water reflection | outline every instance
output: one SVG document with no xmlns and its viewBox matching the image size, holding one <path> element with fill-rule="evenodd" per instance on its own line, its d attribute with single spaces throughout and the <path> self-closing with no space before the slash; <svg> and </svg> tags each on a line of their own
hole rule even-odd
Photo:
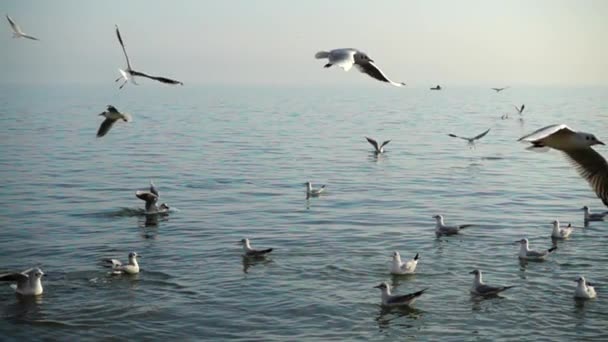
<svg viewBox="0 0 608 342">
<path fill-rule="evenodd" d="M 248 257 L 242 256 L 242 260 L 243 270 L 244 273 L 248 273 L 250 268 L 257 265 L 266 265 L 273 262 L 269 259 L 263 256 L 253 257 Z"/>
<path fill-rule="evenodd" d="M 385 306 L 381 306 L 379 313 L 376 317 L 375 320 L 378 326 L 381 331 L 389 328 L 391 324 L 397 324 L 401 327 L 410 328 L 414 327 L 414 324 L 408 322 L 403 320 L 398 320 L 404 317 L 412 319 L 417 319 L 423 316 L 423 311 L 417 309 L 413 307 L 408 306 L 390 307 Z M 400 321 L 397 323 L 393 322 L 396 320 Z"/>
</svg>

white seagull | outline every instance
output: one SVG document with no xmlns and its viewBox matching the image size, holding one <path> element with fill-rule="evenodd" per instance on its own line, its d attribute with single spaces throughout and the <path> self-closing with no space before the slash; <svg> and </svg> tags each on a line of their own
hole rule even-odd
<svg viewBox="0 0 608 342">
<path fill-rule="evenodd" d="M 129 274 L 135 274 L 139 273 L 140 269 L 137 260 L 139 256 L 136 252 L 131 252 L 128 256 L 128 264 L 123 264 L 120 260 L 116 259 L 112 259 L 108 258 L 102 260 L 107 264 L 103 266 L 112 268 L 113 273 L 118 274 L 124 273 Z"/>
<path fill-rule="evenodd" d="M 273 251 L 273 248 L 263 249 L 254 249 L 251 247 L 249 239 L 245 238 L 241 240 L 240 240 L 238 244 L 243 246 L 243 248 L 244 256 L 249 257 L 262 257 L 269 253 Z"/>
<path fill-rule="evenodd" d="M 434 215 L 433 218 L 436 219 L 436 225 L 435 232 L 437 236 L 446 235 L 452 235 L 459 234 L 460 230 L 472 226 L 472 224 L 457 225 L 453 226 L 448 226 L 444 224 L 444 220 L 442 215 Z"/>
<path fill-rule="evenodd" d="M 493 90 L 497 92 L 498 93 L 504 90 L 509 88 L 508 85 L 507 87 L 499 88 L 490 88 Z"/>
<path fill-rule="evenodd" d="M 314 188 L 312 187 L 312 183 L 309 181 L 305 183 L 305 184 L 307 188 L 307 196 L 319 196 L 325 189 L 325 185 L 323 185 L 319 188 Z"/>
<path fill-rule="evenodd" d="M 393 274 L 398 275 L 411 274 L 415 272 L 419 258 L 418 252 L 414 257 L 414 258 L 405 262 L 402 262 L 399 252 L 394 251 L 392 259 L 391 272 Z"/>
<path fill-rule="evenodd" d="M 564 124 L 557 124 L 544 127 L 532 133 L 520 138 L 518 141 L 530 142 L 533 145 L 527 149 L 541 149 L 552 148 L 563 152 L 571 163 L 577 170 L 580 176 L 585 178 L 600 199 L 608 207 L 608 164 L 604 158 L 590 147 L 594 145 L 605 145 L 592 134 L 574 131 Z"/>
<path fill-rule="evenodd" d="M 476 136 L 472 137 L 464 137 L 453 134 L 452 133 L 448 134 L 448 136 L 456 138 L 459 138 L 467 141 L 469 146 L 474 146 L 476 140 L 478 140 L 482 138 L 486 135 L 487 135 L 490 130 L 490 129 L 487 130 L 481 133 Z"/>
<path fill-rule="evenodd" d="M 520 115 L 522 115 L 525 108 L 525 104 L 522 104 L 521 107 L 518 107 L 514 105 L 515 108 Z"/>
<path fill-rule="evenodd" d="M 583 276 L 579 276 L 576 280 L 577 284 L 577 286 L 574 293 L 574 297 L 580 299 L 589 299 L 596 298 L 597 295 L 595 290 L 591 283 L 587 282 L 585 278 Z"/>
<path fill-rule="evenodd" d="M 368 142 L 375 148 L 375 152 L 376 154 L 380 154 L 384 153 L 384 146 L 388 144 L 391 140 L 384 141 L 380 146 L 377 141 L 371 138 L 367 137 L 365 137 Z"/>
<path fill-rule="evenodd" d="M 343 48 L 341 49 L 335 49 L 328 52 L 326 51 L 321 51 L 316 53 L 314 58 L 323 59 L 327 58 L 330 61 L 323 67 L 327 68 L 336 65 L 346 71 L 350 70 L 353 65 L 354 65 L 363 73 L 367 74 L 373 78 L 386 83 L 399 87 L 407 85 L 401 81 L 399 83 L 392 81 L 375 65 L 373 60 L 369 58 L 367 54 L 356 49 L 350 48 Z"/>
<path fill-rule="evenodd" d="M 132 121 L 132 117 L 127 113 L 120 113 L 113 105 L 108 105 L 106 111 L 102 112 L 99 116 L 103 116 L 106 118 L 101 124 L 99 128 L 97 133 L 97 137 L 102 137 L 107 134 L 117 120 L 123 120 L 124 122 L 128 122 Z"/>
<path fill-rule="evenodd" d="M 417 298 L 421 296 L 427 289 L 422 290 L 414 293 L 403 295 L 391 295 L 390 285 L 385 282 L 383 282 L 373 288 L 380 288 L 382 292 L 381 297 L 382 305 L 387 306 L 407 306 L 413 304 Z"/>
<path fill-rule="evenodd" d="M 552 232 L 551 237 L 557 239 L 565 239 L 569 237 L 574 230 L 574 228 L 570 225 L 564 228 L 560 227 L 560 223 L 559 220 L 555 220 L 551 223 L 553 224 L 553 228 Z"/>
<path fill-rule="evenodd" d="M 6 15 L 6 17 L 13 31 L 13 38 L 27 38 L 33 40 L 39 40 L 38 38 L 34 37 L 23 32 L 17 23 L 8 15 Z"/>
<path fill-rule="evenodd" d="M 515 242 L 520 243 L 521 247 L 518 255 L 520 259 L 527 260 L 534 260 L 538 261 L 545 260 L 551 253 L 558 248 L 555 246 L 547 250 L 541 251 L 529 250 L 529 244 L 528 239 L 524 238 Z"/>
<path fill-rule="evenodd" d="M 591 212 L 588 206 L 585 206 L 580 209 L 584 211 L 584 220 L 585 222 L 598 221 L 604 221 L 604 218 L 608 215 L 608 211 L 607 211 L 600 213 L 591 213 Z"/>
<path fill-rule="evenodd" d="M 515 286 L 490 286 L 483 283 L 481 270 L 476 269 L 469 273 L 475 275 L 475 277 L 472 288 L 471 288 L 470 292 L 475 295 L 483 296 L 487 296 L 496 295 L 501 292 L 514 287 Z"/>
<path fill-rule="evenodd" d="M 125 70 L 119 69 L 121 76 L 114 81 L 117 82 L 123 78 L 124 81 L 118 89 L 122 89 L 127 82 L 131 81 L 132 83 L 137 85 L 134 78 L 136 76 L 143 77 L 158 81 L 163 83 L 170 84 L 176 84 L 183 85 L 183 83 L 179 81 L 163 77 L 156 76 L 152 76 L 144 73 L 133 70 L 122 39 L 118 26 L 116 24 L 116 33 L 126 59 L 127 64 L 127 68 Z"/>
<path fill-rule="evenodd" d="M 7 281 L 16 282 L 16 285 L 11 285 L 15 290 L 17 294 L 29 296 L 32 295 L 36 296 L 43 294 L 43 289 L 41 281 L 41 277 L 45 275 L 40 268 L 31 268 L 19 273 L 14 273 L 0 274 L 0 281 Z"/>
<path fill-rule="evenodd" d="M 165 213 L 169 211 L 170 207 L 165 203 L 163 203 L 158 207 L 156 204 L 160 196 L 158 191 L 155 186 L 151 179 L 149 191 L 136 191 L 136 197 L 146 202 L 145 211 L 146 209 L 146 214 L 154 214 Z"/>
</svg>

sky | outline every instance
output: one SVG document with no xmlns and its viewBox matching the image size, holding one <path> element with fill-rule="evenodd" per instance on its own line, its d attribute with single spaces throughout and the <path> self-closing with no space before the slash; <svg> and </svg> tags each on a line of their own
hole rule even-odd
<svg viewBox="0 0 608 342">
<path fill-rule="evenodd" d="M 449 85 L 480 86 L 528 85 L 585 86 L 608 86 L 608 1 L 598 0 L 434 0 L 408 1 L 310 0 L 302 1 L 280 0 L 184 0 L 162 1 L 2 0 L 0 8 L 17 22 L 26 33 L 39 37 L 41 41 L 13 39 L 7 19 L 0 33 L 0 83 L 50 84 L 77 83 L 101 84 L 118 78 L 118 69 L 126 64 L 114 32 L 114 25 L 119 24 L 134 70 L 177 79 L 187 84 L 259 84 L 282 85 L 361 84 L 371 81 L 353 69 L 348 72 L 323 68 L 325 61 L 313 59 L 316 51 L 352 47 L 366 52 L 391 79 L 413 86 Z"/>
</svg>

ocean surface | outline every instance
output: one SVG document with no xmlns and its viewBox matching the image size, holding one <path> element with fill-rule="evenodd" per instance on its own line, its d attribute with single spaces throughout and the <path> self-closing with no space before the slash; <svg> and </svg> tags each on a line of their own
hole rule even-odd
<svg viewBox="0 0 608 342">
<path fill-rule="evenodd" d="M 18 299 L 9 283 L 0 283 L 0 340 L 96 340 L 100 339 L 289 341 L 398 340 L 487 341 L 532 339 L 541 341 L 608 340 L 608 222 L 597 222 L 575 231 L 569 241 L 557 242 L 558 250 L 545 262 L 520 264 L 514 241 L 527 236 L 533 249 L 551 248 L 551 220 L 583 226 L 581 206 L 607 210 L 560 152 L 533 153 L 516 141 L 520 136 L 552 123 L 564 123 L 608 141 L 608 88 L 574 88 L 512 87 L 498 94 L 487 88 L 393 88 L 369 81 L 369 87 L 192 86 L 172 87 L 145 81 L 118 91 L 113 85 L 0 86 L 0 273 L 40 266 L 46 274 L 43 296 L 28 300 Z M 136 190 L 146 190 L 151 179 L 156 183 L 162 200 L 175 210 L 154 222 L 141 214 L 144 203 L 133 195 Z M 382 309 L 377 284 L 386 280 L 398 294 L 430 288 L 410 309 Z M 132 250 L 140 254 L 141 273 L 134 276 L 112 276 L 99 262 L 105 257 L 125 259 Z M 474 268 L 482 269 L 486 283 L 517 286 L 498 297 L 482 300 L 470 296 Z M 133 123 L 117 123 L 104 138 L 94 136 L 103 118 L 98 116 L 109 103 L 133 115 Z M 392 251 L 408 259 L 420 252 L 417 274 L 400 278 L 389 275 Z M 443 214 L 447 224 L 476 224 L 459 236 L 435 238 L 434 214 Z M 599 298 L 584 303 L 572 299 L 578 274 L 595 283 Z M 276 249 L 264 260 L 243 260 L 239 239 L 250 238 L 254 247 Z M 471 137 L 491 127 L 491 132 L 472 149 L 462 140 L 448 137 L 448 132 Z M 306 200 L 304 181 L 327 185 L 326 195 Z M 383 156 L 375 157 L 364 136 L 390 141 Z M 522 121 L 512 105 L 527 105 Z M 597 151 L 608 157 L 608 147 L 598 146 Z"/>
</svg>

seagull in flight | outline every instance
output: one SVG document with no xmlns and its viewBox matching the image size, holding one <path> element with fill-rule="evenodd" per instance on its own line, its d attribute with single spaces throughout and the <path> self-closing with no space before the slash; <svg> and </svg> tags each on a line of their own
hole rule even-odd
<svg viewBox="0 0 608 342">
<path fill-rule="evenodd" d="M 136 197 L 146 202 L 145 211 L 146 209 L 146 214 L 154 214 L 165 213 L 169 211 L 170 207 L 165 203 L 163 203 L 158 207 L 156 204 L 159 198 L 159 193 L 154 184 L 151 179 L 149 191 L 136 191 Z"/>
<path fill-rule="evenodd" d="M 585 178 L 600 199 L 608 207 L 608 164 L 604 158 L 591 147 L 595 145 L 605 145 L 592 134 L 583 132 L 576 132 L 564 124 L 557 124 L 544 127 L 521 138 L 517 141 L 529 142 L 533 145 L 527 149 L 540 150 L 551 148 L 558 150 L 564 153 L 569 161 L 576 169 L 581 177 Z"/>
<path fill-rule="evenodd" d="M 448 136 L 456 138 L 459 138 L 467 141 L 469 146 L 472 147 L 474 146 L 476 140 L 478 140 L 482 138 L 486 135 L 487 135 L 490 130 L 490 128 L 482 133 L 476 136 L 472 137 L 464 137 L 453 134 L 452 133 L 448 134 Z"/>
<path fill-rule="evenodd" d="M 525 108 L 525 104 L 522 104 L 521 107 L 518 107 L 514 105 L 515 108 L 520 115 L 522 115 Z"/>
<path fill-rule="evenodd" d="M 523 239 L 519 240 L 515 243 L 520 243 L 521 247 L 518 255 L 520 259 L 527 260 L 532 260 L 541 261 L 545 259 L 553 252 L 558 248 L 555 246 L 547 250 L 541 251 L 529 250 L 529 244 L 528 239 Z"/>
<path fill-rule="evenodd" d="M 0 274 L 0 281 L 6 281 L 17 282 L 16 286 L 11 285 L 15 290 L 17 294 L 29 296 L 32 295 L 36 296 L 43 294 L 43 289 L 41 281 L 41 277 L 45 275 L 40 268 L 32 268 L 19 273 L 14 273 Z"/>
<path fill-rule="evenodd" d="M 97 137 L 102 137 L 106 135 L 112 127 L 114 123 L 118 120 L 123 120 L 124 122 L 128 122 L 132 121 L 132 117 L 127 113 L 120 113 L 113 105 L 108 105 L 106 111 L 102 112 L 99 116 L 103 116 L 106 118 L 101 124 L 99 128 L 97 133 Z"/>
<path fill-rule="evenodd" d="M 354 64 L 359 70 L 359 71 L 368 75 L 377 80 L 388 83 L 394 86 L 401 87 L 407 85 L 402 82 L 395 82 L 391 80 L 376 66 L 374 61 L 365 53 L 356 49 L 350 48 L 343 48 L 341 49 L 335 49 L 328 52 L 324 51 L 317 52 L 315 55 L 315 59 L 323 59 L 327 58 L 329 62 L 323 66 L 326 68 L 336 65 L 346 71 L 350 70 Z"/>
<path fill-rule="evenodd" d="M 25 38 L 33 40 L 39 40 L 38 38 L 34 37 L 23 32 L 17 23 L 8 15 L 6 15 L 6 17 L 13 31 L 13 38 Z"/>
<path fill-rule="evenodd" d="M 116 24 L 116 34 L 120 43 L 127 62 L 127 66 L 126 70 L 118 69 L 122 76 L 118 78 L 114 81 L 117 82 L 122 79 L 125 80 L 118 89 L 122 89 L 126 83 L 130 81 L 134 84 L 137 85 L 134 78 L 136 76 L 143 77 L 158 81 L 163 83 L 170 84 L 178 84 L 183 85 L 183 83 L 179 81 L 163 77 L 156 76 L 152 76 L 144 73 L 133 70 L 122 39 L 118 26 Z"/>
<path fill-rule="evenodd" d="M 482 277 L 482 271 L 477 269 L 470 272 L 470 274 L 474 274 L 475 278 L 470 292 L 475 295 L 482 296 L 490 296 L 495 295 L 506 290 L 515 287 L 513 286 L 492 286 L 484 284 Z"/>
<path fill-rule="evenodd" d="M 575 290 L 574 297 L 580 299 L 589 299 L 596 298 L 597 295 L 595 290 L 591 283 L 587 282 L 585 278 L 583 276 L 579 276 L 576 280 L 577 284 L 577 286 Z"/>
<path fill-rule="evenodd" d="M 387 306 L 407 306 L 413 304 L 417 298 L 421 296 L 427 289 L 422 290 L 414 293 L 403 295 L 392 295 L 390 285 L 385 282 L 383 282 L 373 288 L 379 288 L 382 292 L 381 297 L 382 305 Z"/>
<path fill-rule="evenodd" d="M 378 142 L 375 140 L 371 138 L 367 137 L 365 137 L 368 142 L 375 148 L 375 152 L 376 154 L 380 154 L 384 153 L 384 146 L 388 144 L 391 140 L 384 141 L 381 145 L 378 145 Z"/>
<path fill-rule="evenodd" d="M 111 267 L 114 274 L 119 274 L 123 273 L 130 274 L 135 274 L 139 273 L 140 269 L 137 260 L 139 256 L 136 252 L 131 252 L 128 256 L 128 264 L 123 264 L 120 260 L 116 259 L 112 259 L 108 258 L 102 260 L 106 263 L 105 267 Z"/>
<path fill-rule="evenodd" d="M 442 215 L 436 215 L 432 217 L 436 219 L 436 227 L 435 232 L 438 237 L 442 235 L 454 235 L 459 234 L 460 230 L 461 230 L 465 228 L 473 226 L 472 224 L 457 225 L 453 226 L 448 226 L 444 224 L 444 219 Z"/>
<path fill-rule="evenodd" d="M 268 254 L 273 251 L 273 248 L 263 249 L 254 249 L 251 247 L 249 239 L 245 238 L 241 240 L 240 240 L 238 244 L 242 245 L 243 247 L 244 256 L 249 257 L 262 257 Z"/>
<path fill-rule="evenodd" d="M 507 87 L 499 88 L 490 88 L 493 90 L 497 92 L 498 93 L 504 90 L 509 88 L 508 85 Z"/>
</svg>

